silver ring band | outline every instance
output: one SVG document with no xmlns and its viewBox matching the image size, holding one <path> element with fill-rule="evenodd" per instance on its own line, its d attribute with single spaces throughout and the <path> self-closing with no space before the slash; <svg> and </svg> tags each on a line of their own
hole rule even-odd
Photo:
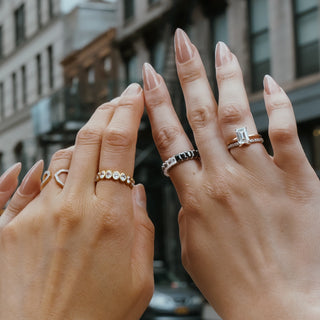
<svg viewBox="0 0 320 320">
<path fill-rule="evenodd" d="M 189 160 L 198 160 L 200 159 L 200 155 L 198 150 L 194 149 L 196 150 L 190 150 L 182 152 L 171 157 L 165 161 L 163 163 L 161 167 L 164 175 L 168 177 L 169 177 L 169 175 L 168 171 L 174 166 L 180 163 L 181 162 Z"/>
</svg>

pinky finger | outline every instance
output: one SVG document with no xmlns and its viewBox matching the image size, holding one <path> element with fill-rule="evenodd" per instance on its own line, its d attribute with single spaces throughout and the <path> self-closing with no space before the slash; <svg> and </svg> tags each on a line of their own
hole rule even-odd
<svg viewBox="0 0 320 320">
<path fill-rule="evenodd" d="M 298 136 L 296 121 L 291 103 L 288 97 L 280 86 L 275 81 L 271 76 L 266 75 L 264 79 L 264 98 L 269 119 L 269 135 L 274 153 L 274 163 L 283 170 L 287 172 L 291 171 L 296 173 L 302 169 L 305 170 L 306 166 L 311 168 L 306 157 Z"/>
<path fill-rule="evenodd" d="M 5 205 L 8 201 L 16 188 L 18 184 L 18 176 L 21 170 L 21 163 L 16 163 L 4 172 L 0 178 L 0 208 L 4 208 Z"/>
<path fill-rule="evenodd" d="M 7 207 L 0 218 L 0 231 L 6 225 L 25 208 L 28 204 L 30 202 L 38 195 L 40 191 L 41 177 L 43 169 L 43 160 L 40 160 L 31 168 L 24 178 L 20 186 L 15 193 L 9 203 Z"/>
</svg>

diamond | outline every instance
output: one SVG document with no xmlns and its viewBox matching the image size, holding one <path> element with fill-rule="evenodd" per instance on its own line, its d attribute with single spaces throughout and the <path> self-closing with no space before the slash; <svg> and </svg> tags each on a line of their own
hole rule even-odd
<svg viewBox="0 0 320 320">
<path fill-rule="evenodd" d="M 114 171 L 113 174 L 113 176 L 112 176 L 114 180 L 118 180 L 120 177 L 120 173 L 118 171 Z"/>
<path fill-rule="evenodd" d="M 111 170 L 107 170 L 106 174 L 105 175 L 106 179 L 110 179 L 112 176 L 112 171 Z"/>
<path fill-rule="evenodd" d="M 130 176 L 128 176 L 126 182 L 128 185 L 131 183 L 131 179 Z"/>
<path fill-rule="evenodd" d="M 104 169 L 103 172 L 102 170 L 99 174 L 100 179 L 103 179 L 104 178 L 106 173 Z"/>
<path fill-rule="evenodd" d="M 250 143 L 250 139 L 248 134 L 247 129 L 246 127 L 244 127 L 236 129 L 236 132 L 237 140 L 239 144 L 239 146 L 241 146 L 245 144 L 249 144 Z"/>
<path fill-rule="evenodd" d="M 120 176 L 120 180 L 123 182 L 125 182 L 127 177 L 126 178 L 126 174 L 125 173 L 121 173 Z"/>
</svg>

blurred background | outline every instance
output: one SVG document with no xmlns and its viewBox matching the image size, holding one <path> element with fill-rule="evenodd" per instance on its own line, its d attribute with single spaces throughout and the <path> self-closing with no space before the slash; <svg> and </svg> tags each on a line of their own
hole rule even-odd
<svg viewBox="0 0 320 320">
<path fill-rule="evenodd" d="M 142 82 L 141 69 L 144 62 L 150 62 L 165 78 L 176 110 L 188 134 L 192 137 L 186 118 L 184 103 L 175 68 L 173 38 L 176 27 L 183 28 L 198 48 L 203 59 L 214 93 L 218 94 L 215 79 L 214 57 L 215 43 L 220 40 L 226 42 L 238 58 L 242 66 L 249 99 L 259 132 L 264 136 L 266 149 L 273 154 L 267 135 L 268 121 L 263 102 L 262 83 L 264 74 L 271 74 L 289 94 L 294 106 L 300 138 L 308 158 L 316 171 L 320 175 L 320 72 L 319 35 L 320 25 L 319 0 L 117 0 L 111 1 L 81 0 L 0 0 L 0 173 L 19 160 L 23 166 L 21 178 L 37 159 L 44 159 L 47 166 L 53 153 L 58 149 L 73 145 L 76 133 L 87 120 L 98 105 L 119 95 L 130 82 Z M 198 319 L 197 314 L 192 316 L 192 301 L 196 303 L 198 294 L 181 266 L 177 219 L 179 203 L 170 180 L 164 177 L 160 169 L 161 161 L 152 140 L 150 125 L 145 113 L 140 126 L 134 177 L 136 181 L 145 184 L 148 198 L 148 212 L 156 227 L 155 258 L 160 273 L 170 274 L 169 287 L 183 287 L 185 293 L 190 289 L 193 293 L 180 299 L 159 294 L 152 304 L 172 305 L 172 319 Z M 201 314 L 204 319 L 220 319 L 205 304 Z M 166 319 L 171 319 L 169 311 L 150 311 L 150 319 L 158 319 L 156 314 L 167 314 Z"/>
</svg>

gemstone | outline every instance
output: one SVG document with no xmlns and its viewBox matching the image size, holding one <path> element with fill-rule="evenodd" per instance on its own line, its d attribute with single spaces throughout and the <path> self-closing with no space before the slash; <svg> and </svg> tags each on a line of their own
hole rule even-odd
<svg viewBox="0 0 320 320">
<path fill-rule="evenodd" d="M 250 143 L 250 139 L 248 134 L 247 129 L 246 127 L 242 127 L 237 129 L 236 130 L 237 141 L 239 142 L 239 146 L 241 146 L 245 144 L 249 144 Z"/>
<path fill-rule="evenodd" d="M 113 174 L 113 178 L 114 180 L 118 180 L 120 177 L 120 173 L 118 171 L 114 171 Z"/>
<path fill-rule="evenodd" d="M 121 173 L 120 176 L 120 180 L 123 182 L 125 182 L 127 177 L 126 178 L 126 174 L 125 173 Z"/>
<path fill-rule="evenodd" d="M 106 174 L 105 175 L 106 179 L 110 179 L 112 176 L 112 171 L 111 170 L 107 170 Z"/>
<path fill-rule="evenodd" d="M 128 185 L 131 183 L 131 179 L 130 176 L 128 176 L 126 182 Z"/>
<path fill-rule="evenodd" d="M 100 179 L 103 179 L 105 176 L 106 172 L 104 170 L 100 172 L 99 175 Z"/>
</svg>

